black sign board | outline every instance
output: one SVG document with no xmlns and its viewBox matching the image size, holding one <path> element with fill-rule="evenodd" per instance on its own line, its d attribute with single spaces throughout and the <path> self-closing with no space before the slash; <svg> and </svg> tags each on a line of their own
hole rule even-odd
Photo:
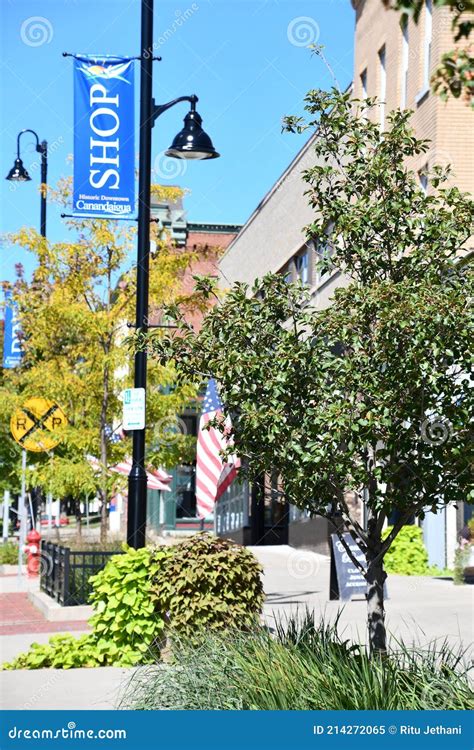
<svg viewBox="0 0 474 750">
<path fill-rule="evenodd" d="M 331 543 L 330 600 L 340 599 L 343 600 L 349 600 L 355 595 L 365 597 L 367 588 L 366 580 L 357 567 L 353 563 L 337 534 L 331 534 Z M 343 535 L 344 540 L 355 557 L 359 561 L 365 566 L 366 564 L 365 555 L 348 532 Z"/>
</svg>

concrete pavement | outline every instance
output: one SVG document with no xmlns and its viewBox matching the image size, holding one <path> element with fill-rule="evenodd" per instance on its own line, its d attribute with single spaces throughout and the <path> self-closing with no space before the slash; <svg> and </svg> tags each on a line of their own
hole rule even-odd
<svg viewBox="0 0 474 750">
<path fill-rule="evenodd" d="M 98 669 L 82 669 L 60 670 L 52 669 L 30 670 L 20 670 L 2 673 L 0 684 L 0 708 L 22 710 L 83 709 L 113 709 L 118 701 L 121 687 L 125 687 L 133 670 L 107 667 Z M 66 622 L 49 622 L 40 610 L 34 607 L 28 597 L 31 592 L 37 592 L 39 588 L 38 580 L 11 575 L 0 577 L 0 662 L 10 661 L 20 653 L 27 651 L 33 642 L 42 644 L 47 643 L 50 637 L 60 632 L 73 632 L 77 637 L 90 630 L 87 621 L 77 620 Z"/>
<path fill-rule="evenodd" d="M 263 584 L 266 595 L 263 615 L 270 626 L 274 623 L 275 616 L 283 617 L 306 606 L 315 610 L 316 616 L 324 615 L 330 621 L 342 610 L 339 622 L 339 631 L 344 637 L 361 641 L 365 640 L 366 602 L 362 599 L 345 603 L 328 601 L 329 577 L 329 558 L 311 552 L 281 546 L 252 548 L 264 568 Z M 388 629 L 392 639 L 399 639 L 422 646 L 436 639 L 441 641 L 447 638 L 453 647 L 470 647 L 473 639 L 474 586 L 454 586 L 452 581 L 421 577 L 389 576 L 387 585 L 389 598 L 386 604 Z M 115 707 L 134 670 L 118 668 L 47 670 L 4 672 L 2 676 L 1 707 L 5 709 L 109 709 Z M 6 635 L 1 637 L 0 644 L 3 660 L 11 658 L 28 647 L 32 641 L 46 642 L 52 632 Z M 69 623 L 62 623 L 65 631 Z"/>
<path fill-rule="evenodd" d="M 0 693 L 1 709 L 24 710 L 86 710 L 110 710 L 116 708 L 121 692 L 126 686 L 134 670 L 110 667 L 103 668 L 59 670 L 55 669 L 23 670 L 2 673 Z"/>
<path fill-rule="evenodd" d="M 472 646 L 474 631 L 474 586 L 453 584 L 452 580 L 428 577 L 390 575 L 387 580 L 386 623 L 394 647 L 395 640 L 424 645 L 434 640 L 443 641 L 446 637 L 454 648 Z M 264 588 L 266 595 L 264 613 L 269 625 L 273 624 L 275 616 L 285 617 L 297 608 L 301 610 L 307 607 L 328 620 L 333 620 L 340 610 L 339 632 L 354 641 L 366 642 L 366 601 L 362 598 L 348 602 L 329 601 L 329 581 L 330 559 L 324 556 L 300 549 L 295 549 L 285 546 L 251 548 L 264 567 Z"/>
</svg>

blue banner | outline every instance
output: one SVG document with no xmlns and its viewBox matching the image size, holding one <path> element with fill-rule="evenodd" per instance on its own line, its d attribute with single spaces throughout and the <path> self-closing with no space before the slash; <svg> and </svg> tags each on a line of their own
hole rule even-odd
<svg viewBox="0 0 474 750">
<path fill-rule="evenodd" d="M 395 750 L 401 747 L 405 750 L 472 750 L 473 722 L 468 711 L 192 711 L 146 711 L 74 710 L 61 710 L 0 711 L 0 750 L 38 747 L 53 750 L 71 750 L 75 748 L 110 748 L 126 750 L 160 750 L 167 747 L 176 750 L 294 750 Z M 44 670 L 46 683 L 56 679 L 54 670 Z M 90 679 L 97 679 L 97 670 L 90 670 L 95 673 Z"/>
<path fill-rule="evenodd" d="M 133 218 L 135 207 L 134 99 L 133 60 L 113 57 L 81 57 L 74 59 L 74 170 L 73 215 L 106 218 Z"/>
<path fill-rule="evenodd" d="M 13 299 L 10 291 L 5 291 L 4 337 L 3 352 L 3 367 L 9 369 L 16 367 L 21 363 L 22 356 L 21 343 L 18 334 L 20 328 L 20 324 L 18 316 L 18 309 L 16 304 Z"/>
</svg>

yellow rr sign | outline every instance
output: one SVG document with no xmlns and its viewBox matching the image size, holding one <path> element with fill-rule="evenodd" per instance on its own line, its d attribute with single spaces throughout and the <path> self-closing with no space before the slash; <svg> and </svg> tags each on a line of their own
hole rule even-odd
<svg viewBox="0 0 474 750">
<path fill-rule="evenodd" d="M 10 425 L 12 436 L 21 447 L 29 451 L 40 452 L 52 450 L 60 441 L 60 437 L 57 433 L 68 423 L 65 414 L 57 403 L 48 399 L 35 397 L 29 399 L 19 408 L 15 411 L 11 418 Z"/>
</svg>

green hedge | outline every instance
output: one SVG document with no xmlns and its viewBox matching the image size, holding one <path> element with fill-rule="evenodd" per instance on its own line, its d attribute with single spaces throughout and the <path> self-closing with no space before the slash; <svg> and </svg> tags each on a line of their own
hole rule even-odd
<svg viewBox="0 0 474 750">
<path fill-rule="evenodd" d="M 401 529 L 384 558 L 384 566 L 387 573 L 391 573 L 405 575 L 423 575 L 429 573 L 428 556 L 426 548 L 423 541 L 422 531 L 420 527 L 412 525 L 406 525 Z M 393 527 L 388 527 L 384 532 L 383 536 L 386 537 L 390 532 Z"/>
<path fill-rule="evenodd" d="M 18 564 L 18 552 L 19 554 L 18 543 L 10 541 L 5 541 L 7 542 L 0 543 L 0 564 L 9 564 L 14 565 Z M 25 556 L 23 554 L 23 561 L 25 560 Z"/>
</svg>

